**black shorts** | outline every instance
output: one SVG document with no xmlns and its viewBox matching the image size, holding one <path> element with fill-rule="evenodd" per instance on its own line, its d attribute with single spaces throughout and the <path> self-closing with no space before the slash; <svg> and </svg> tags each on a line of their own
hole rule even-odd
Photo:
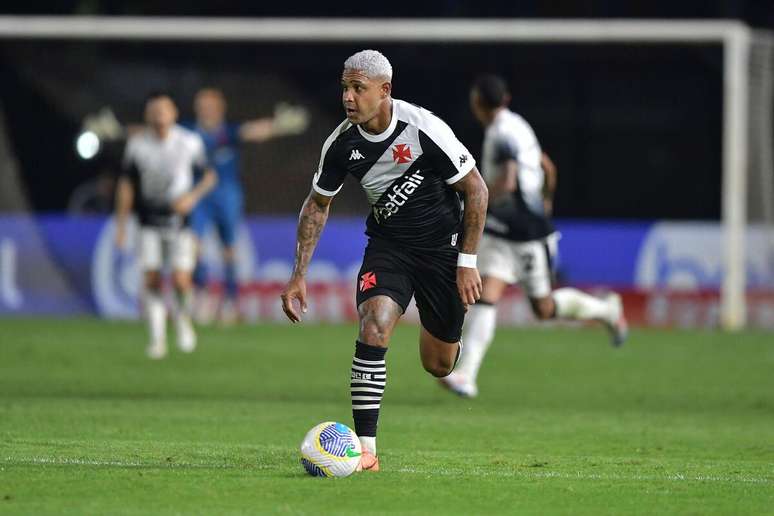
<svg viewBox="0 0 774 516">
<path fill-rule="evenodd" d="M 358 287 L 356 297 L 357 307 L 372 296 L 383 295 L 388 296 L 398 303 L 404 312 L 414 295 L 422 326 L 432 335 L 443 341 L 451 343 L 460 342 L 465 310 L 457 289 L 456 276 L 458 251 L 451 247 L 430 251 L 420 251 L 372 240 L 366 248 L 363 261 L 358 277 Z"/>
</svg>

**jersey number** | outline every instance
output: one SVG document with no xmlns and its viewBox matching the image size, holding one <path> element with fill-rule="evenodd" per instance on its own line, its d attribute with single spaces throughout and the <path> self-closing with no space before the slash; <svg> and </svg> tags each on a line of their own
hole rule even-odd
<svg viewBox="0 0 774 516">
<path fill-rule="evenodd" d="M 523 269 L 527 274 L 531 273 L 534 269 L 535 256 L 531 253 L 525 253 L 520 255 L 521 260 Z"/>
</svg>

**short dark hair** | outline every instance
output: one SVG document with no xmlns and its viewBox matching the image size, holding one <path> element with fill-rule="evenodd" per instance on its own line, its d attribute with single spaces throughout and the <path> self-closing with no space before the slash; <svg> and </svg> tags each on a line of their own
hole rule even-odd
<svg viewBox="0 0 774 516">
<path fill-rule="evenodd" d="M 482 104 L 489 109 L 494 109 L 505 105 L 509 96 L 509 92 L 506 82 L 498 75 L 482 75 L 475 80 L 473 87 L 479 94 Z"/>
<path fill-rule="evenodd" d="M 144 103 L 146 106 L 150 102 L 162 98 L 169 98 L 175 105 L 176 103 L 174 98 L 167 90 L 152 90 L 146 95 Z"/>
</svg>

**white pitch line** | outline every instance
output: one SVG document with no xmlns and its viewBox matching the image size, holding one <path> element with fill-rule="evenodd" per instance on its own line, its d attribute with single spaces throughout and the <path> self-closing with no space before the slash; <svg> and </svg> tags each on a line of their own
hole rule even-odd
<svg viewBox="0 0 774 516">
<path fill-rule="evenodd" d="M 401 468 L 394 471 L 403 473 L 432 475 L 457 476 L 504 477 L 509 477 L 531 479 L 565 479 L 615 481 L 646 481 L 701 482 L 736 483 L 744 483 L 774 485 L 774 478 L 752 477 L 741 476 L 737 477 L 729 477 L 706 475 L 687 475 L 679 473 L 660 475 L 629 475 L 607 474 L 590 474 L 579 471 L 575 473 L 511 471 L 483 471 L 479 469 L 469 470 L 458 469 L 454 470 L 445 469 L 423 470 L 418 470 L 414 468 Z"/>
<path fill-rule="evenodd" d="M 149 463 L 123 461 L 82 459 L 70 458 L 30 457 L 15 458 L 13 457 L 7 457 L 1 462 L 6 465 L 70 465 L 103 466 L 123 467 L 132 468 L 190 468 L 213 469 L 236 469 L 241 467 L 235 464 L 216 464 L 194 463 L 170 462 L 147 462 Z M 264 469 L 266 468 L 256 465 L 250 465 L 250 469 Z"/>
</svg>

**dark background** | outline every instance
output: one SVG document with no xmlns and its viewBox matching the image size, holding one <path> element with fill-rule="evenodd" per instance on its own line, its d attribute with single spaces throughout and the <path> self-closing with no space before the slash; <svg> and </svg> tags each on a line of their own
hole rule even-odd
<svg viewBox="0 0 774 516">
<path fill-rule="evenodd" d="M 743 20 L 754 27 L 774 28 L 774 7 L 770 0 L 555 0 L 502 0 L 478 1 L 447 0 L 423 2 L 398 0 L 378 2 L 335 2 L 298 0 L 290 3 L 235 0 L 204 1 L 168 0 L 161 2 L 154 0 L 94 0 L 30 1 L 6 0 L 0 7 L 0 11 L 9 13 L 42 14 L 170 15 L 217 16 L 399 17 L 489 17 L 550 18 L 583 17 L 606 18 L 735 18 Z"/>
<path fill-rule="evenodd" d="M 718 219 L 720 212 L 722 93 L 722 52 L 718 45 L 472 45 L 392 44 L 376 46 L 390 58 L 395 69 L 394 96 L 429 108 L 444 118 L 477 157 L 482 133 L 467 108 L 468 87 L 475 76 L 483 72 L 501 73 L 510 83 L 514 99 L 511 107 L 532 123 L 543 146 L 556 160 L 560 175 L 555 214 L 562 217 L 652 219 Z M 374 44 L 208 44 L 0 41 L 0 94 L 11 141 L 32 206 L 39 211 L 64 210 L 70 193 L 83 182 L 115 168 L 121 148 L 113 148 L 93 162 L 82 162 L 72 150 L 83 116 L 109 104 L 122 122 L 139 121 L 143 96 L 151 88 L 165 88 L 176 94 L 184 119 L 191 116 L 190 105 L 194 91 L 205 84 L 223 87 L 229 97 L 231 114 L 238 119 L 269 115 L 276 101 L 285 100 L 310 107 L 313 125 L 305 135 L 243 148 L 243 176 L 249 213 L 291 213 L 296 211 L 309 186 L 323 139 L 341 119 L 338 78 L 343 60 L 353 52 Z M 297 16 L 626 17 L 738 17 L 760 27 L 774 24 L 773 9 L 768 2 L 624 2 L 555 2 L 443 2 L 415 5 L 399 2 L 366 5 L 294 3 L 293 10 L 282 6 L 223 1 L 215 7 L 174 1 L 163 2 L 55 2 L 46 7 L 3 3 L 5 12 L 45 14 L 100 14 Z M 366 207 L 358 186 L 350 183 L 337 200 L 336 213 L 358 213 Z"/>
</svg>

